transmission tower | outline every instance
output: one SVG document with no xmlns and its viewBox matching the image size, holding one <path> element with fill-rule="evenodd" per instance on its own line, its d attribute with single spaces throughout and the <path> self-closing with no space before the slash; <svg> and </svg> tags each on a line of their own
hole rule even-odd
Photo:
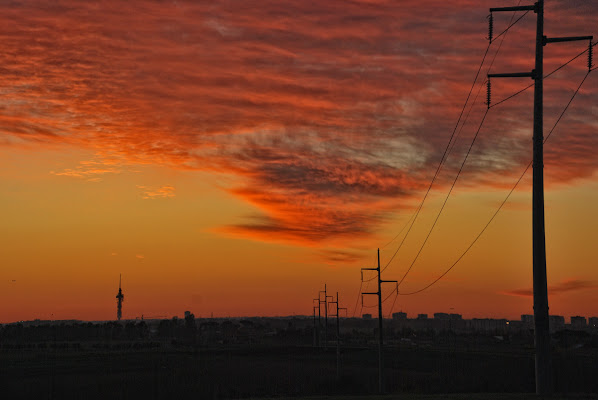
<svg viewBox="0 0 598 400">
<path fill-rule="evenodd" d="M 544 0 L 539 0 L 534 5 L 510 7 L 490 8 L 491 16 L 489 20 L 489 40 L 492 41 L 492 13 L 508 11 L 534 11 L 537 15 L 536 43 L 535 56 L 535 69 L 529 72 L 494 74 L 488 74 L 488 81 L 492 78 L 517 77 L 527 77 L 534 80 L 533 155 L 533 294 L 536 354 L 535 361 L 536 394 L 543 395 L 552 393 L 549 318 L 547 290 L 546 259 L 545 230 L 544 201 L 543 152 L 543 47 L 549 43 L 585 40 L 590 41 L 590 56 L 593 36 L 587 36 L 552 38 L 544 37 Z M 488 107 L 490 107 L 490 83 L 488 83 Z M 591 55 L 589 65 L 591 69 Z"/>
</svg>

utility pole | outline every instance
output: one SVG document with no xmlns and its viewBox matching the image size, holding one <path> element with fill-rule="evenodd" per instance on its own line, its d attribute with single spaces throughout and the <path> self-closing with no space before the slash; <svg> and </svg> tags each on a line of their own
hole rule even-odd
<svg viewBox="0 0 598 400">
<path fill-rule="evenodd" d="M 313 346 L 316 347 L 318 346 L 318 336 L 316 322 L 316 306 L 313 306 Z M 315 299 L 313 300 L 317 300 L 319 299 Z"/>
<path fill-rule="evenodd" d="M 313 299 L 313 301 L 317 301 L 318 305 L 317 304 L 318 311 L 318 315 L 317 334 L 317 347 L 320 347 L 321 343 L 320 337 L 321 325 L 320 319 L 321 317 L 321 301 L 319 295 L 318 298 Z M 315 322 L 315 311 L 314 313 L 314 324 Z"/>
<path fill-rule="evenodd" d="M 552 394 L 549 321 L 549 312 L 547 292 L 545 229 L 544 203 L 543 148 L 543 47 L 548 43 L 590 40 L 590 50 L 593 36 L 552 38 L 544 37 L 544 0 L 539 0 L 534 5 L 496 8 L 490 8 L 490 12 L 519 11 L 534 11 L 537 15 L 536 45 L 535 56 L 535 69 L 530 72 L 498 74 L 488 74 L 488 79 L 495 77 L 531 77 L 534 81 L 533 155 L 533 266 L 533 290 L 535 337 L 535 345 L 536 349 L 535 362 L 536 394 L 541 395 Z M 489 40 L 492 41 L 492 13 L 490 19 Z M 490 107 L 490 93 L 488 93 L 488 107 Z"/>
<path fill-rule="evenodd" d="M 324 337 L 324 349 L 327 349 L 327 342 L 328 322 L 328 298 L 332 298 L 332 296 L 328 296 L 327 293 L 327 287 L 325 283 L 325 287 L 324 291 L 320 291 L 319 294 L 319 300 L 322 293 L 324 293 L 324 301 L 320 300 L 320 304 L 324 303 L 325 307 L 325 316 Z"/>
<path fill-rule="evenodd" d="M 331 301 L 332 304 L 336 304 L 336 315 L 335 313 L 336 319 L 336 375 L 337 381 L 340 380 L 340 329 L 339 314 L 339 310 L 343 310 L 347 311 L 347 308 L 339 307 L 339 296 L 337 291 L 336 296 L 336 301 Z"/>
<path fill-rule="evenodd" d="M 377 292 L 366 292 L 362 293 L 362 305 L 363 303 L 363 295 L 378 295 L 378 310 L 379 332 L 379 355 L 378 359 L 379 369 L 379 392 L 384 394 L 384 373 L 383 350 L 383 319 L 382 308 L 381 285 L 383 283 L 397 283 L 397 293 L 398 291 L 398 282 L 395 280 L 381 280 L 380 256 L 380 252 L 378 248 L 377 257 L 378 264 L 377 268 L 361 268 L 362 280 L 363 282 L 363 270 L 370 270 L 377 271 L 378 275 L 377 278 L 378 288 Z"/>
<path fill-rule="evenodd" d="M 117 296 L 116 294 L 117 304 L 117 320 L 120 321 L 122 317 L 122 303 L 124 299 L 124 294 L 123 296 L 121 285 L 121 280 L 122 276 L 120 273 L 119 278 L 119 290 Z"/>
</svg>

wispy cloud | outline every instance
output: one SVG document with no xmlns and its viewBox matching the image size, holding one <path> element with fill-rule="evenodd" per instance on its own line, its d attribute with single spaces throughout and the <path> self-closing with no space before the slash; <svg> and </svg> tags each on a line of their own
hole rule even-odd
<svg viewBox="0 0 598 400">
<path fill-rule="evenodd" d="M 549 295 L 556 295 L 569 292 L 582 290 L 589 289 L 594 289 L 598 287 L 598 283 L 594 281 L 583 280 L 575 279 L 569 279 L 553 285 L 548 286 L 548 291 Z M 499 292 L 502 294 L 513 296 L 529 297 L 533 297 L 533 289 L 529 288 L 527 289 L 519 289 L 507 291 Z"/>
<path fill-rule="evenodd" d="M 336 249 L 332 250 L 322 250 L 320 253 L 321 257 L 330 265 L 343 265 L 352 264 L 365 259 L 367 257 L 363 254 L 358 252 Z"/>
<path fill-rule="evenodd" d="M 58 176 L 65 176 L 86 179 L 84 180 L 95 182 L 101 181 L 104 175 L 115 174 L 119 174 L 123 172 L 135 172 L 135 171 L 127 160 L 120 156 L 115 156 L 105 152 L 97 152 L 92 160 L 84 160 L 79 162 L 77 166 L 59 171 L 50 171 L 51 174 Z"/>
<path fill-rule="evenodd" d="M 152 187 L 137 185 L 137 188 L 142 190 L 142 195 L 143 199 L 169 198 L 172 198 L 176 196 L 175 191 L 175 187 L 168 185 L 163 186 L 159 187 Z"/>
<path fill-rule="evenodd" d="M 121 172 L 121 170 L 114 166 L 106 165 L 97 161 L 82 161 L 74 168 L 68 168 L 61 171 L 52 171 L 49 173 L 59 176 L 67 176 L 71 177 L 84 178 L 90 181 L 98 181 L 102 179 L 98 177 L 98 175 L 113 174 L 117 174 Z"/>
</svg>

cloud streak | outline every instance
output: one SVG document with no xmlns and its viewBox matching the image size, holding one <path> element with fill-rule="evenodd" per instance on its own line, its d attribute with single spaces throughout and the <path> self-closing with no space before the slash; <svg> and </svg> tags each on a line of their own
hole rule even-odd
<svg viewBox="0 0 598 400">
<path fill-rule="evenodd" d="M 101 180 L 100 176 L 107 174 L 117 174 L 121 172 L 120 168 L 96 161 L 82 161 L 74 168 L 68 168 L 62 171 L 54 172 L 56 171 L 51 171 L 52 174 L 58 176 L 66 176 L 80 178 L 84 178 L 89 181 L 97 181 Z"/>
<path fill-rule="evenodd" d="M 175 191 L 175 187 L 170 185 L 166 185 L 159 187 L 150 187 L 139 185 L 137 185 L 137 188 L 142 190 L 142 198 L 145 199 L 170 198 L 174 198 L 176 195 Z"/>
<path fill-rule="evenodd" d="M 589 289 L 594 289 L 598 287 L 598 283 L 594 281 L 583 280 L 573 279 L 569 279 L 548 287 L 548 291 L 549 295 L 557 295 L 565 293 Z M 533 289 L 518 289 L 509 291 L 499 292 L 502 294 L 511 296 L 528 297 L 533 297 Z"/>
</svg>

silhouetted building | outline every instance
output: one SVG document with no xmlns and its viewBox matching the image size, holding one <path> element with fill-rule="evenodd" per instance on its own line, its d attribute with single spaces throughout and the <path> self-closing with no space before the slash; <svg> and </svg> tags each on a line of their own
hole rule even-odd
<svg viewBox="0 0 598 400">
<path fill-rule="evenodd" d="M 428 319 L 428 315 L 426 314 L 418 314 L 417 319 L 423 320 L 427 320 Z"/>
<path fill-rule="evenodd" d="M 449 314 L 449 316 L 450 320 L 454 320 L 452 321 L 458 320 L 462 320 L 462 315 L 460 314 L 451 313 L 453 314 Z"/>
<path fill-rule="evenodd" d="M 533 328 L 534 326 L 534 316 L 532 315 L 521 315 L 521 320 L 525 328 Z"/>
<path fill-rule="evenodd" d="M 588 323 L 589 327 L 594 328 L 598 328 L 598 317 L 591 317 L 588 319 Z"/>
<path fill-rule="evenodd" d="M 518 332 L 522 330 L 523 330 L 524 326 L 523 327 L 523 322 L 519 320 L 511 320 L 506 322 L 508 322 L 509 331 L 514 332 Z"/>
<path fill-rule="evenodd" d="M 363 313 L 362 318 L 367 320 L 368 319 L 372 319 L 372 314 L 364 314 Z"/>
<path fill-rule="evenodd" d="M 509 328 L 510 322 L 505 319 L 491 319 L 487 318 L 483 319 L 475 318 L 470 320 L 466 320 L 466 327 L 470 330 L 478 332 L 483 332 L 499 334 L 505 334 Z"/>
<path fill-rule="evenodd" d="M 407 314 L 403 312 L 397 312 L 392 314 L 392 319 L 395 320 L 406 320 L 407 318 Z"/>
<path fill-rule="evenodd" d="M 585 328 L 587 325 L 586 318 L 582 316 L 572 316 L 571 319 L 571 327 L 574 328 Z"/>
<path fill-rule="evenodd" d="M 564 316 L 553 315 L 549 315 L 549 326 L 551 331 L 558 331 L 564 329 L 565 325 L 565 320 Z"/>
<path fill-rule="evenodd" d="M 434 319 L 439 320 L 450 320 L 450 315 L 447 313 L 434 313 Z"/>
</svg>

